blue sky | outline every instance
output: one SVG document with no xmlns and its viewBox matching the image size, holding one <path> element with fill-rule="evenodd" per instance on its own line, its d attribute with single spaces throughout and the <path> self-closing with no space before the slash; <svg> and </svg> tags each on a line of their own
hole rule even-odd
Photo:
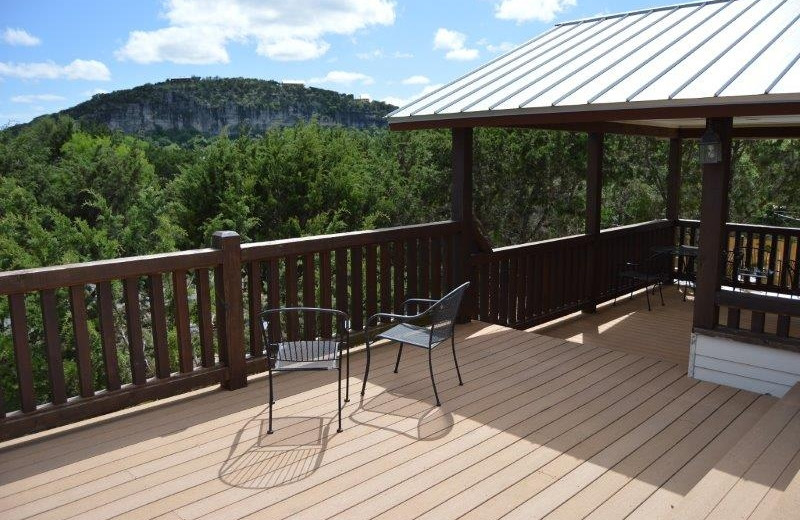
<svg viewBox="0 0 800 520">
<path fill-rule="evenodd" d="M 400 104 L 451 80 L 539 34 L 558 22 L 661 5 L 655 0 L 137 0 L 0 0 L 0 127 L 28 121 L 38 115 L 55 112 L 87 100 L 95 93 L 125 89 L 170 78 L 193 76 L 247 77 L 303 82 L 309 85 Z"/>
</svg>

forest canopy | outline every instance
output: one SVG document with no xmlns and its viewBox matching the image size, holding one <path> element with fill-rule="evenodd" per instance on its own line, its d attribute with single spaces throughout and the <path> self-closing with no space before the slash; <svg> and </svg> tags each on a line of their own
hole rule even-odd
<svg viewBox="0 0 800 520">
<path fill-rule="evenodd" d="M 198 137 L 180 145 L 161 138 L 143 139 L 97 127 L 85 128 L 67 116 L 40 118 L 31 124 L 0 133 L 0 269 L 9 270 L 208 246 L 212 232 L 224 229 L 236 230 L 248 242 L 435 221 L 450 218 L 450 134 L 445 131 L 390 132 L 384 129 L 357 130 L 311 123 L 272 129 L 260 135 Z M 477 129 L 475 133 L 475 213 L 495 246 L 533 241 L 582 232 L 585 203 L 586 136 L 579 133 L 532 130 Z M 734 169 L 730 221 L 793 226 L 800 186 L 800 150 L 794 140 L 739 141 L 734 142 Z M 602 217 L 603 228 L 663 218 L 666 195 L 667 141 L 643 137 L 607 136 Z M 683 156 L 682 218 L 697 218 L 700 198 L 700 175 L 694 142 L 686 141 Z"/>
</svg>

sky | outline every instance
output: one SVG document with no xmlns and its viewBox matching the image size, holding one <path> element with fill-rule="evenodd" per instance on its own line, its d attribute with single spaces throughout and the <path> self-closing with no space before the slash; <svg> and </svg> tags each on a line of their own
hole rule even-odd
<svg viewBox="0 0 800 520">
<path fill-rule="evenodd" d="M 561 22 L 663 5 L 656 0 L 25 0 L 0 0 L 0 128 L 29 121 L 35 117 L 69 108 L 98 94 L 181 77 L 244 77 L 294 82 L 402 105 L 461 76 Z"/>
</svg>

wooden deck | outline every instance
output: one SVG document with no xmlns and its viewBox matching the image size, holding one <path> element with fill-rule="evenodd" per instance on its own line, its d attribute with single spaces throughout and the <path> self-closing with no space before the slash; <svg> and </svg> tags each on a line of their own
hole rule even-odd
<svg viewBox="0 0 800 520">
<path fill-rule="evenodd" d="M 659 359 L 668 360 L 686 367 L 688 363 L 690 334 L 692 330 L 693 302 L 693 293 L 689 291 L 686 301 L 683 301 L 683 286 L 672 285 L 663 287 L 665 305 L 661 305 L 658 293 L 651 295 L 652 310 L 648 311 L 644 294 L 640 290 L 631 300 L 627 296 L 619 298 L 615 304 L 607 303 L 599 307 L 595 314 L 574 314 L 560 320 L 531 329 L 535 332 L 576 342 L 655 357 Z"/>
<path fill-rule="evenodd" d="M 363 354 L 353 356 L 352 398 L 343 411 L 345 432 L 335 433 L 336 386 L 334 374 L 309 373 L 280 376 L 276 382 L 275 435 L 266 435 L 265 378 L 252 379 L 246 389 L 234 391 L 207 390 L 169 404 L 152 404 L 55 435 L 40 435 L 34 442 L 14 441 L 0 445 L 0 519 L 112 518 L 184 520 L 202 518 L 388 518 L 656 518 L 667 515 L 775 404 L 775 399 L 689 379 L 681 363 L 475 322 L 458 328 L 458 349 L 465 385 L 458 386 L 449 349 L 437 349 L 434 359 L 443 407 L 434 407 L 425 353 L 414 348 L 405 354 L 398 374 L 392 373 L 396 348 L 376 348 L 366 396 L 359 400 Z M 761 472 L 751 477 L 770 488 Z"/>
</svg>

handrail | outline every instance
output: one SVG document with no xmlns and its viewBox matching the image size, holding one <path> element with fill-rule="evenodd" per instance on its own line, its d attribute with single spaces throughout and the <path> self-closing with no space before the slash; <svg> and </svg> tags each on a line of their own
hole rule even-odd
<svg viewBox="0 0 800 520">
<path fill-rule="evenodd" d="M 242 260 L 246 262 L 253 260 L 263 260 L 290 255 L 300 255 L 317 252 L 327 249 L 331 250 L 347 247 L 363 246 L 380 242 L 400 240 L 421 236 L 441 236 L 461 230 L 461 223 L 454 221 L 440 221 L 440 222 L 381 229 L 349 232 L 331 235 L 321 235 L 246 244 L 242 245 Z"/>
<path fill-rule="evenodd" d="M 0 295 L 15 294 L 93 283 L 146 275 L 150 273 L 211 267 L 221 262 L 221 252 L 216 249 L 201 249 L 78 263 L 10 271 L 0 272 Z"/>
</svg>

